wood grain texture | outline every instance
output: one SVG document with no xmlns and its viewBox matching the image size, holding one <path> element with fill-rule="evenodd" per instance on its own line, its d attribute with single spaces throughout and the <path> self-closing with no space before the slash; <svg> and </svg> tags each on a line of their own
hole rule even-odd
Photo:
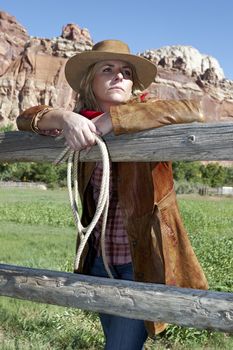
<svg viewBox="0 0 233 350">
<path fill-rule="evenodd" d="M 213 123 L 207 124 L 194 123 L 190 124 L 173 125 L 138 133 L 116 136 L 111 134 L 104 137 L 112 161 L 124 161 L 128 162 L 133 161 L 152 161 L 185 160 L 233 160 L 233 123 Z M 31 133 L 15 131 L 13 132 L 0 133 L 0 161 L 13 162 L 18 161 L 53 162 L 64 148 L 64 140 L 58 141 L 51 137 L 42 136 Z M 80 155 L 80 161 L 97 161 L 101 160 L 100 152 L 97 146 L 94 146 L 88 154 L 83 150 Z"/>
<path fill-rule="evenodd" d="M 177 325 L 228 332 L 233 332 L 233 293 L 227 293 L 197 290 L 156 284 L 142 283 L 120 280 L 115 280 L 68 273 L 61 272 L 29 268 L 0 264 L 0 295 L 39 302 L 77 308 L 133 318 L 155 321 L 160 321 L 177 324 Z"/>
</svg>

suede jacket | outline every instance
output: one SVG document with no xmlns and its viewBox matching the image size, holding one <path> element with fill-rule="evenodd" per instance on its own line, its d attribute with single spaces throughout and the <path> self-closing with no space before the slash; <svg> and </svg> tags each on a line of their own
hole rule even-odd
<svg viewBox="0 0 233 350">
<path fill-rule="evenodd" d="M 202 289 L 208 289 L 207 281 L 191 245 L 182 221 L 178 207 L 174 187 L 171 162 L 123 162 L 114 164 L 118 183 L 118 197 L 123 216 L 124 223 L 127 231 L 130 247 L 135 281 L 157 283 L 189 288 Z M 175 123 L 187 123 L 196 121 L 203 122 L 203 117 L 198 102 L 185 100 L 174 101 L 149 100 L 145 102 L 130 102 L 122 105 L 111 107 L 110 113 L 115 134 L 134 132 Z M 79 174 L 79 191 L 83 206 L 82 220 L 84 225 L 88 224 L 91 220 L 95 211 L 95 207 L 90 180 L 95 164 L 91 163 L 82 163 Z M 16 121 L 20 130 L 30 130 L 32 118 L 43 107 L 39 106 L 30 108 L 22 113 Z M 88 273 L 88 263 L 92 258 L 91 241 L 84 251 L 78 273 Z M 149 336 L 159 333 L 165 329 L 165 324 L 157 322 L 145 321 Z"/>
</svg>

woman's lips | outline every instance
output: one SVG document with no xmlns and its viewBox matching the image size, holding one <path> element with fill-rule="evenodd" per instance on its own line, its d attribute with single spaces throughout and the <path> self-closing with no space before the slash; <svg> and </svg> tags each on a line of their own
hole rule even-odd
<svg viewBox="0 0 233 350">
<path fill-rule="evenodd" d="M 124 92 L 125 90 L 121 87 L 116 86 L 114 87 L 109 88 L 109 90 L 120 90 Z"/>
</svg>

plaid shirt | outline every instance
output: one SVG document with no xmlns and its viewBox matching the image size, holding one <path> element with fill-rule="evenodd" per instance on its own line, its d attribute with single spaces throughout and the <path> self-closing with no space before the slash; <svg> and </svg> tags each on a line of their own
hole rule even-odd
<svg viewBox="0 0 233 350">
<path fill-rule="evenodd" d="M 131 257 L 130 250 L 127 233 L 123 223 L 122 212 L 118 200 L 117 185 L 116 178 L 113 171 L 112 172 L 112 165 L 110 169 L 109 204 L 109 208 L 107 222 L 106 226 L 105 241 L 105 247 L 107 260 L 109 264 L 116 265 L 123 264 L 131 262 Z M 92 176 L 91 180 L 91 184 L 93 188 L 93 192 L 94 200 L 97 206 L 98 197 L 99 197 L 102 175 L 102 163 L 97 163 Z M 100 237 L 102 225 L 103 218 L 101 216 L 92 233 L 95 235 L 95 248 L 100 256 L 101 249 L 100 244 Z"/>
</svg>

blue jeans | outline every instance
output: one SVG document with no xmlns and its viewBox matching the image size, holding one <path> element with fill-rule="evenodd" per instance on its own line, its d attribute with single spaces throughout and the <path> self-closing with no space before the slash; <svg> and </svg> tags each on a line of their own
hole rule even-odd
<svg viewBox="0 0 233 350">
<path fill-rule="evenodd" d="M 105 314 L 101 314 L 99 315 L 106 341 L 105 350 L 142 350 L 148 335 L 144 323 L 144 321 L 117 316 Z M 132 265 L 130 262 L 129 264 L 115 265 L 111 267 L 111 271 L 115 279 L 133 280 L 133 272 Z M 98 256 L 95 260 L 90 272 L 90 275 L 101 277 L 108 277 L 107 273 L 105 270 L 102 258 Z"/>
</svg>

